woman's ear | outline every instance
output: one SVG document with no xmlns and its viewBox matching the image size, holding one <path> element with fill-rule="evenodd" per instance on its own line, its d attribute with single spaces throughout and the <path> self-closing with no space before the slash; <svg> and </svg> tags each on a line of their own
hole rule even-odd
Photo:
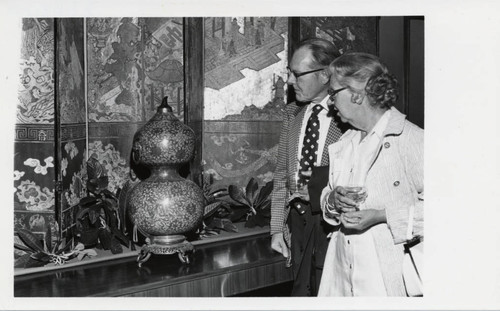
<svg viewBox="0 0 500 311">
<path fill-rule="evenodd" d="M 353 92 L 352 94 L 351 101 L 356 104 L 360 105 L 362 102 L 364 98 L 364 94 L 356 92 Z"/>
</svg>

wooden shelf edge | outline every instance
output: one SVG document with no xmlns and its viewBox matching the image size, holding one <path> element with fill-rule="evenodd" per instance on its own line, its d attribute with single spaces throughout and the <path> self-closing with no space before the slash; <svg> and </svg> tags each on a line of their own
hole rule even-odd
<svg viewBox="0 0 500 311">
<path fill-rule="evenodd" d="M 138 250 L 134 251 L 126 250 L 128 251 L 118 254 L 98 257 L 86 259 L 82 261 L 78 261 L 70 262 L 60 266 L 48 266 L 31 268 L 27 268 L 14 270 L 14 277 L 36 274 L 40 274 L 53 271 L 94 264 L 102 262 L 108 262 L 131 257 L 137 257 L 140 250 L 138 246 Z M 199 246 L 208 244 L 221 242 L 253 236 L 258 236 L 266 234 L 269 234 L 269 227 L 267 226 L 262 228 L 258 227 L 250 229 L 244 227 L 244 223 L 235 223 L 236 226 L 240 232 L 224 232 L 217 236 L 200 240 L 192 241 L 193 246 Z"/>
</svg>

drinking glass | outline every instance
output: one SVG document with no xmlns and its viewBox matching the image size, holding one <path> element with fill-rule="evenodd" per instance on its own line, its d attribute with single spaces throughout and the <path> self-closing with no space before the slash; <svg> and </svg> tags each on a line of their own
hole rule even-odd
<svg viewBox="0 0 500 311">
<path fill-rule="evenodd" d="M 359 204 L 363 203 L 366 200 L 367 196 L 367 192 L 365 187 L 363 186 L 356 185 L 354 186 L 347 186 L 345 187 L 346 191 L 346 196 L 353 200 L 354 201 Z"/>
</svg>

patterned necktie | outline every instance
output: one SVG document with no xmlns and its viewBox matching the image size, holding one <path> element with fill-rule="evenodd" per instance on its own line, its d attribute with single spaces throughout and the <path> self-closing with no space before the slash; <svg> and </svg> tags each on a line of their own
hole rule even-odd
<svg viewBox="0 0 500 311">
<path fill-rule="evenodd" d="M 310 179 L 303 176 L 299 171 L 310 171 L 312 168 L 312 166 L 316 166 L 317 155 L 318 151 L 318 145 L 319 131 L 320 125 L 318 115 L 323 108 L 321 105 L 315 105 L 313 108 L 312 113 L 308 120 L 304 137 L 299 165 L 299 169 L 298 184 L 302 185 L 306 185 Z"/>
</svg>

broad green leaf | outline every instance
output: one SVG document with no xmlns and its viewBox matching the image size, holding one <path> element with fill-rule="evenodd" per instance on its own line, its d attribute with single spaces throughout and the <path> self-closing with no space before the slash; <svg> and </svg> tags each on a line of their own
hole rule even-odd
<svg viewBox="0 0 500 311">
<path fill-rule="evenodd" d="M 45 235 L 45 250 L 46 252 L 50 252 L 52 248 L 52 237 L 50 223 L 47 227 L 47 229 Z"/>
<path fill-rule="evenodd" d="M 83 244 L 79 242 L 74 248 L 74 250 L 79 251 L 81 251 L 85 249 L 85 248 L 84 244 Z"/>
<path fill-rule="evenodd" d="M 260 212 L 258 211 L 270 210 L 271 202 L 270 198 L 269 200 L 264 201 L 261 205 L 257 211 Z"/>
<path fill-rule="evenodd" d="M 113 204 L 116 204 L 118 201 L 117 195 L 116 197 L 112 192 L 107 189 L 104 189 L 101 191 L 101 195 L 102 194 L 107 198 L 114 200 Z"/>
<path fill-rule="evenodd" d="M 33 259 L 34 258 L 29 257 L 24 267 L 26 268 L 39 267 L 43 266 L 49 263 L 50 261 L 49 262 L 45 261 L 41 261 Z"/>
<path fill-rule="evenodd" d="M 60 240 L 56 242 L 53 247 L 51 251 L 51 253 L 54 253 L 52 254 L 56 253 L 57 249 L 58 251 L 63 241 L 61 240 Z"/>
<path fill-rule="evenodd" d="M 256 196 L 258 192 L 257 191 L 259 186 L 257 181 L 252 177 L 249 181 L 247 185 L 245 190 L 246 192 L 246 197 L 250 205 L 253 206 L 255 199 Z"/>
<path fill-rule="evenodd" d="M 116 227 L 112 227 L 110 228 L 112 233 L 123 245 L 128 247 L 130 243 L 130 239 L 125 235 Z"/>
<path fill-rule="evenodd" d="M 81 252 L 85 253 L 85 254 L 90 257 L 94 257 L 97 256 L 97 251 L 96 253 L 95 249 L 86 249 Z"/>
<path fill-rule="evenodd" d="M 14 266 L 15 268 L 19 268 L 26 267 L 26 264 L 31 260 L 31 254 L 26 254 L 22 256 L 15 260 Z"/>
<path fill-rule="evenodd" d="M 83 219 L 84 215 L 85 216 L 88 212 L 89 214 L 90 208 L 85 208 L 80 211 L 78 213 L 76 218 L 80 220 Z"/>
<path fill-rule="evenodd" d="M 85 253 L 81 252 L 79 253 L 78 253 L 77 257 L 80 262 L 86 255 Z"/>
<path fill-rule="evenodd" d="M 37 251 L 41 252 L 45 251 L 40 241 L 34 234 L 29 231 L 25 229 L 19 229 L 17 233 L 21 239 L 25 244 L 27 246 L 33 250 L 33 251 Z"/>
<path fill-rule="evenodd" d="M 247 213 L 247 209 L 245 208 L 239 208 L 237 209 L 233 209 L 233 210 L 230 216 L 230 220 L 233 222 L 236 222 L 242 219 Z"/>
<path fill-rule="evenodd" d="M 257 198 L 254 205 L 257 208 L 265 201 L 269 199 L 270 201 L 270 194 L 272 193 L 273 187 L 273 183 L 272 181 L 265 184 L 261 189 Z"/>
<path fill-rule="evenodd" d="M 50 258 L 52 257 L 46 253 L 42 252 L 39 252 L 31 254 L 31 258 L 35 259 L 36 260 L 46 262 L 50 262 Z"/>
<path fill-rule="evenodd" d="M 236 226 L 228 219 L 224 219 L 223 224 L 223 229 L 228 232 L 238 232 L 238 230 Z"/>
<path fill-rule="evenodd" d="M 87 163 L 87 175 L 89 180 L 93 179 L 97 179 L 103 175 L 104 170 L 102 166 L 99 162 L 96 155 L 93 154 L 88 160 Z"/>
<path fill-rule="evenodd" d="M 99 200 L 98 198 L 90 196 L 88 196 L 81 199 L 79 204 L 84 207 L 90 206 L 96 204 Z"/>
<path fill-rule="evenodd" d="M 89 220 L 91 224 L 95 224 L 99 218 L 99 213 L 94 209 L 90 209 L 89 212 Z"/>
<path fill-rule="evenodd" d="M 34 252 L 33 251 L 32 249 L 24 245 L 18 244 L 19 243 L 14 243 L 14 247 L 17 249 L 30 253 Z"/>
<path fill-rule="evenodd" d="M 227 189 L 223 188 L 215 190 L 211 192 L 210 191 L 210 196 L 214 196 L 212 197 L 217 198 L 228 195 L 228 193 Z"/>
<path fill-rule="evenodd" d="M 73 243 L 73 238 L 71 238 L 70 241 L 67 242 L 60 245 L 58 250 L 57 253 L 58 254 L 64 253 L 64 252 L 68 251 L 71 247 Z M 81 244 L 80 242 L 79 244 Z M 82 245 L 83 247 L 83 244 Z"/>
<path fill-rule="evenodd" d="M 232 199 L 237 202 L 243 205 L 248 206 L 249 206 L 249 202 L 248 201 L 245 197 L 244 194 L 240 188 L 234 185 L 230 185 L 228 188 L 228 193 L 231 198 Z"/>
<path fill-rule="evenodd" d="M 211 203 L 204 207 L 204 217 L 207 217 L 211 215 L 216 212 L 218 208 L 222 203 L 221 201 L 216 201 L 218 202 Z"/>
<path fill-rule="evenodd" d="M 214 229 L 222 229 L 223 227 L 222 219 L 220 218 L 214 218 L 209 225 L 209 228 Z"/>
<path fill-rule="evenodd" d="M 200 233 L 200 238 L 207 238 L 218 235 L 220 233 L 214 230 L 206 229 L 204 230 Z"/>
</svg>

